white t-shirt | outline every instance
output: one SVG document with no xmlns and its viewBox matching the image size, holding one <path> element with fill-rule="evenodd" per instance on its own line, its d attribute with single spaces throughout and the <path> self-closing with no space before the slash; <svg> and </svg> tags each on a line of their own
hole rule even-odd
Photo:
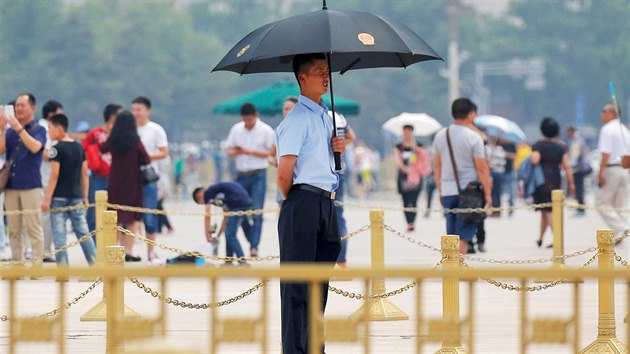
<svg viewBox="0 0 630 354">
<path fill-rule="evenodd" d="M 143 144 L 147 154 L 151 155 L 157 153 L 161 147 L 168 147 L 168 142 L 166 133 L 164 129 L 158 124 L 154 122 L 150 121 L 145 125 L 137 127 L 138 134 Z M 151 164 L 153 166 L 157 173 L 160 173 L 160 167 L 157 161 L 152 161 Z"/>
<path fill-rule="evenodd" d="M 454 157 L 457 166 L 460 186 L 462 190 L 466 187 L 469 182 L 478 180 L 476 168 L 474 161 L 475 158 L 486 158 L 484 146 L 481 136 L 470 128 L 457 124 L 450 125 L 449 133 Z M 441 162 L 441 191 L 443 196 L 459 195 L 448 147 L 446 134 L 447 128 L 444 128 L 435 135 L 433 146 L 436 153 L 440 154 Z"/>
<path fill-rule="evenodd" d="M 254 127 L 250 130 L 246 129 L 244 122 L 240 122 L 231 127 L 226 143 L 228 148 L 239 147 L 261 151 L 268 151 L 274 145 L 275 137 L 274 129 L 259 119 L 257 119 Z M 259 169 L 266 169 L 268 166 L 268 159 L 249 155 L 242 154 L 234 157 L 237 171 L 242 172 L 247 172 Z"/>
<path fill-rule="evenodd" d="M 40 170 L 42 180 L 43 190 L 45 194 L 49 180 L 51 171 L 51 162 L 43 158 L 42 157 L 42 161 L 41 165 Z M 38 125 L 42 126 L 46 131 L 46 143 L 44 147 L 45 151 L 48 151 L 52 145 L 52 142 L 49 135 L 48 130 L 48 120 L 42 118 L 38 121 Z"/>
<path fill-rule="evenodd" d="M 607 164 L 620 164 L 623 157 L 630 149 L 630 132 L 626 126 L 621 123 L 619 119 L 614 119 L 605 124 L 600 130 L 598 148 L 600 153 L 607 153 L 609 156 Z"/>
</svg>

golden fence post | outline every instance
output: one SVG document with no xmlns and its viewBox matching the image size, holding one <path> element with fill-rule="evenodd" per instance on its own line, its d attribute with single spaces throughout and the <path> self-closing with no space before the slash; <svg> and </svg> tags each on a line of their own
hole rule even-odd
<svg viewBox="0 0 630 354">
<path fill-rule="evenodd" d="M 367 320 L 376 321 L 408 320 L 409 316 L 389 301 L 383 298 L 381 299 L 369 299 L 363 304 L 361 308 L 354 312 L 351 316 L 352 319 L 363 319 L 367 314 Z M 371 242 L 371 256 L 373 269 L 384 269 L 384 210 L 370 210 Z M 385 293 L 385 279 L 381 277 L 372 279 L 371 292 L 372 295 Z M 367 309 L 363 308 L 367 305 Z"/>
<path fill-rule="evenodd" d="M 107 248 L 116 245 L 117 223 L 117 212 L 102 210 L 101 213 L 96 215 L 97 225 L 97 230 L 102 229 L 100 233 L 97 233 L 97 241 L 99 245 L 97 249 L 97 262 L 96 267 L 106 267 L 105 252 Z M 107 321 L 107 304 L 106 300 L 107 288 L 107 284 L 103 281 L 103 297 L 99 303 L 85 313 L 80 319 L 82 321 Z M 140 317 L 137 313 L 127 306 L 125 304 L 125 317 Z M 98 252 L 101 252 L 101 261 L 98 260 Z M 97 204 L 98 202 L 99 194 L 100 190 L 97 193 Z M 101 198 L 104 193 L 106 198 L 106 191 L 100 194 Z M 99 217 L 101 225 L 99 227 Z"/>
<path fill-rule="evenodd" d="M 616 338 L 615 310 L 614 287 L 614 278 L 600 276 L 598 280 L 599 313 L 598 324 L 598 338 L 578 353 L 626 353 L 628 348 Z M 597 241 L 599 249 L 598 264 L 598 269 L 602 271 L 609 271 L 614 269 L 614 230 L 597 230 Z"/>
<path fill-rule="evenodd" d="M 565 192 L 562 190 L 552 190 L 552 218 L 553 240 L 553 254 L 554 258 L 549 269 L 556 270 L 568 269 L 565 264 L 564 257 L 564 210 Z M 557 280 L 558 279 L 543 278 L 539 279 L 536 279 L 535 282 L 544 283 Z M 567 279 L 566 283 L 582 283 L 584 280 L 576 279 Z"/>
<path fill-rule="evenodd" d="M 106 246 L 116 245 L 116 237 L 113 239 L 105 239 L 105 234 L 103 228 L 104 224 L 103 217 L 103 212 L 107 211 L 108 192 L 104 190 L 95 191 L 95 227 L 96 265 L 104 265 L 104 254 Z M 95 277 L 84 276 L 79 278 L 79 281 L 84 282 L 92 282 L 97 281 Z"/>
<path fill-rule="evenodd" d="M 454 354 L 467 353 L 461 344 L 461 325 L 459 313 L 459 277 L 449 277 L 442 278 L 443 306 L 443 319 L 444 327 L 449 329 L 449 338 L 444 340 L 441 347 L 435 354 L 450 353 L 456 353 Z M 442 257 L 447 257 L 443 264 L 443 270 L 456 270 L 460 268 L 460 248 L 459 250 L 460 240 L 458 235 L 448 235 L 441 238 Z"/>
<path fill-rule="evenodd" d="M 117 334 L 122 332 L 118 327 L 120 326 L 124 315 L 124 279 L 119 276 L 108 276 L 104 278 L 105 292 L 105 297 L 107 301 L 107 337 L 106 354 L 115 354 L 124 351 L 124 343 L 117 338 Z M 123 267 L 124 263 L 125 251 L 123 246 L 108 246 L 104 253 L 107 267 Z"/>
<path fill-rule="evenodd" d="M 106 238 L 104 227 L 104 212 L 107 211 L 108 191 L 95 191 L 95 205 L 96 247 L 96 265 L 104 265 L 105 261 L 105 247 L 116 245 L 116 233 L 113 239 Z"/>
</svg>

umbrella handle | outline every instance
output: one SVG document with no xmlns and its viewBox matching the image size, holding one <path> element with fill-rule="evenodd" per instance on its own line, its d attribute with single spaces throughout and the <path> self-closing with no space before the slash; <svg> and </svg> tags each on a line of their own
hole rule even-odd
<svg viewBox="0 0 630 354">
<path fill-rule="evenodd" d="M 335 167 L 335 171 L 340 171 L 341 169 L 341 153 L 337 152 L 334 152 L 334 159 Z"/>
</svg>

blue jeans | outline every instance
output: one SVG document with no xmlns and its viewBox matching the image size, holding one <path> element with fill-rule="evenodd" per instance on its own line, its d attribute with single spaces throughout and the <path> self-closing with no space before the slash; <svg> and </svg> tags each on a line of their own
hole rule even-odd
<svg viewBox="0 0 630 354">
<path fill-rule="evenodd" d="M 491 172 L 492 182 L 492 188 L 491 192 L 492 196 L 492 207 L 497 208 L 501 207 L 501 197 L 504 186 L 503 188 L 505 173 Z"/>
<path fill-rule="evenodd" d="M 249 225 L 247 218 L 247 216 L 229 216 L 227 223 L 225 232 L 226 242 L 226 256 L 231 256 L 235 254 L 237 258 L 238 257 L 243 257 L 244 253 L 240 244 L 237 237 L 238 228 L 242 226 L 245 233 L 246 238 L 250 238 L 248 234 L 249 230 L 245 230 L 246 226 L 244 225 Z M 236 208 L 229 211 L 235 211 L 250 210 L 247 208 Z"/>
<path fill-rule="evenodd" d="M 508 194 L 508 205 L 510 206 L 514 206 L 514 199 L 516 188 L 514 181 L 514 176 L 513 172 L 506 172 L 505 174 L 504 172 L 503 185 L 503 194 Z"/>
<path fill-rule="evenodd" d="M 235 181 L 244 187 L 252 199 L 252 209 L 257 210 L 263 208 L 265 198 L 266 186 L 266 171 L 259 171 L 261 172 L 246 176 L 239 174 Z M 253 215 L 253 225 L 251 226 L 247 223 L 242 224 L 245 231 L 246 235 L 250 235 L 248 238 L 251 248 L 258 248 L 261 236 L 262 224 L 263 218 L 262 214 Z"/>
<path fill-rule="evenodd" d="M 343 215 L 344 209 L 343 205 L 339 205 L 335 208 L 336 210 L 339 232 L 340 237 L 345 236 L 347 232 L 346 222 Z M 339 185 L 336 191 L 336 200 L 342 202 L 344 201 L 344 196 L 346 180 L 346 174 L 339 174 Z M 347 244 L 348 240 L 341 240 L 341 248 L 337 260 L 338 263 L 345 263 L 346 261 Z"/>
<path fill-rule="evenodd" d="M 158 199 L 158 188 L 156 183 L 152 183 L 143 187 L 143 207 L 150 209 L 157 209 Z M 153 234 L 158 232 L 158 219 L 157 214 L 145 213 L 143 216 L 143 221 L 145 226 L 145 230 L 147 234 Z"/>
<path fill-rule="evenodd" d="M 66 221 L 70 218 L 76 238 L 80 238 L 89 233 L 85 215 L 85 209 L 80 209 L 63 212 L 51 213 L 51 219 L 53 239 L 56 250 L 66 245 L 67 237 Z M 80 244 L 86 259 L 90 265 L 94 264 L 96 260 L 96 251 L 93 239 L 89 238 Z M 82 203 L 82 199 L 78 198 L 52 198 L 50 208 L 58 208 L 77 205 Z M 58 265 L 68 265 L 68 256 L 66 250 L 56 254 L 56 261 Z"/>
<path fill-rule="evenodd" d="M 477 223 L 463 222 L 458 213 L 449 213 L 445 213 L 447 232 L 448 235 L 458 235 L 461 240 L 471 241 L 477 229 Z M 453 196 L 442 196 L 443 207 L 447 209 L 453 209 L 459 207 L 459 198 L 458 194 Z"/>
<path fill-rule="evenodd" d="M 0 253 L 4 250 L 5 246 L 6 241 L 7 242 L 5 226 L 4 217 L 4 215 L 0 215 Z M 4 208 L 4 193 L 0 193 L 0 208 Z"/>
<path fill-rule="evenodd" d="M 101 190 L 107 190 L 108 186 L 108 181 L 107 177 L 100 176 L 96 175 L 91 175 L 89 181 L 89 190 L 88 199 L 91 204 L 95 202 L 95 192 Z M 87 208 L 87 220 L 88 226 L 90 233 L 96 229 L 96 212 L 95 208 Z"/>
</svg>

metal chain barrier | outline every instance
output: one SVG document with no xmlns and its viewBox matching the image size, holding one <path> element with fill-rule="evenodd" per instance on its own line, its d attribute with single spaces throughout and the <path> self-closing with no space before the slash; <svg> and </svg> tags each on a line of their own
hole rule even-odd
<svg viewBox="0 0 630 354">
<path fill-rule="evenodd" d="M 620 263 L 623 267 L 628 268 L 628 262 L 625 260 L 615 252 L 614 255 L 614 259 Z"/>
<path fill-rule="evenodd" d="M 545 290 L 554 287 L 567 281 L 565 278 L 560 279 L 540 285 L 520 287 L 498 281 L 493 279 L 487 278 L 483 278 L 481 279 L 499 288 L 511 291 L 515 291 L 520 292 L 525 291 L 532 292 Z M 600 254 L 602 250 L 598 250 L 593 256 L 578 268 L 578 270 L 583 270 L 594 262 Z M 463 257 L 461 257 L 460 260 L 462 266 L 467 269 L 473 269 L 463 261 Z"/>
<path fill-rule="evenodd" d="M 166 245 L 161 243 L 136 234 L 129 230 L 119 226 L 117 229 L 124 234 L 144 242 L 168 251 L 183 255 L 199 258 L 221 261 L 269 261 L 279 259 L 279 256 L 269 256 L 261 257 L 263 256 L 249 257 L 224 257 L 204 254 L 200 252 L 194 251 L 184 250 Z M 364 225 L 363 227 L 342 237 L 341 240 L 349 239 L 356 236 L 361 233 L 370 229 L 370 225 Z"/>
<path fill-rule="evenodd" d="M 107 203 L 107 207 L 111 209 L 118 210 L 149 214 L 168 215 L 191 216 L 222 216 L 226 217 L 233 216 L 238 216 L 261 215 L 267 213 L 273 213 L 279 211 L 279 207 L 264 209 L 224 212 L 225 211 L 217 212 L 202 212 L 180 211 L 173 211 L 161 210 L 128 206 L 124 205 Z"/>
<path fill-rule="evenodd" d="M 523 210 L 533 210 L 537 208 L 545 208 L 552 207 L 552 203 L 531 204 L 514 206 L 479 208 L 446 208 L 434 209 L 411 207 L 392 207 L 376 206 L 350 202 L 334 201 L 337 206 L 344 206 L 368 209 L 379 209 L 393 211 L 413 212 L 420 213 L 430 212 L 431 213 L 443 213 L 447 212 L 452 213 L 469 213 L 492 212 Z"/>
<path fill-rule="evenodd" d="M 95 236 L 98 230 L 95 230 L 83 236 L 75 241 L 69 243 L 49 253 L 43 254 L 40 256 L 33 256 L 30 260 L 17 261 L 13 261 L 2 263 L 0 263 L 0 267 L 8 267 L 18 265 L 25 265 L 37 261 L 43 261 L 44 258 L 53 257 L 60 252 L 67 251 L 68 249 L 78 245 L 86 240 Z M 98 231 L 102 230 L 101 226 Z"/>
<path fill-rule="evenodd" d="M 378 294 L 372 294 L 367 297 L 369 299 L 383 299 L 397 295 L 414 288 L 417 284 L 414 280 L 406 285 L 396 290 L 390 292 Z M 333 292 L 344 297 L 361 300 L 366 298 L 363 294 L 346 291 L 329 285 L 329 291 Z M 448 258 L 447 256 L 443 256 L 433 267 L 434 270 L 437 270 Z"/>
<path fill-rule="evenodd" d="M 177 300 L 170 297 L 166 297 L 134 277 L 129 277 L 130 281 L 146 293 L 159 300 L 171 305 L 188 309 L 213 309 L 232 304 L 246 297 L 255 292 L 264 286 L 265 282 L 263 280 L 251 288 L 240 294 L 227 300 L 214 303 L 193 303 Z"/>
<path fill-rule="evenodd" d="M 223 261 L 267 261 L 277 259 L 279 259 L 279 256 L 251 257 L 224 257 L 211 255 L 207 255 L 199 252 L 179 249 L 174 247 L 169 246 L 136 234 L 129 230 L 119 226 L 116 229 L 126 235 L 130 236 L 136 239 L 168 251 L 183 255 L 200 258 Z"/>
<path fill-rule="evenodd" d="M 427 244 L 408 235 L 402 232 L 398 231 L 392 227 L 386 224 L 384 226 L 385 230 L 386 230 L 401 238 L 402 238 L 412 243 L 420 245 L 420 246 L 436 252 L 441 253 L 441 249 L 438 248 L 434 246 Z"/>
<path fill-rule="evenodd" d="M 32 214 L 36 214 L 41 212 L 41 208 L 34 208 L 36 209 L 12 210 L 0 210 L 0 216 L 10 216 Z M 92 204 L 80 204 L 71 206 L 52 208 L 49 211 L 49 213 L 55 213 L 76 210 L 85 209 L 90 208 L 96 206 L 93 202 Z"/>
<path fill-rule="evenodd" d="M 371 226 L 369 224 L 362 226 L 362 227 L 355 231 L 347 234 L 341 237 L 340 238 L 341 241 L 349 239 L 356 236 L 361 233 L 365 231 L 367 231 L 371 229 Z"/>
<path fill-rule="evenodd" d="M 40 318 L 51 317 L 56 315 L 60 312 L 62 308 L 69 309 L 83 299 L 90 293 L 99 285 L 102 283 L 102 279 L 99 277 L 95 282 L 90 285 L 87 289 L 71 300 L 67 302 L 62 306 L 40 315 L 27 317 L 30 318 Z M 0 317 L 0 321 L 5 322 L 10 320 L 9 316 L 4 315 Z"/>
</svg>

